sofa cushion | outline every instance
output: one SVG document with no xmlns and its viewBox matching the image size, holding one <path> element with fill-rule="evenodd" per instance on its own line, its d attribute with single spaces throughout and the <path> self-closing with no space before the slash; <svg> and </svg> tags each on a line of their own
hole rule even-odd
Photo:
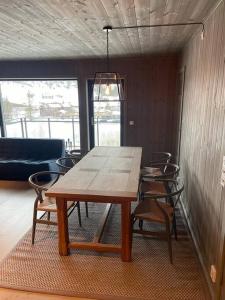
<svg viewBox="0 0 225 300">
<path fill-rule="evenodd" d="M 55 162 L 55 160 L 35 161 L 29 160 L 0 160 L 0 180 L 4 179 L 5 180 L 28 180 L 29 176 L 37 172 L 44 171 L 58 171 L 58 168 Z"/>
<path fill-rule="evenodd" d="M 65 152 L 64 140 L 58 139 L 33 139 L 27 138 L 29 139 L 21 138 L 0 138 L 0 158 L 5 159 L 10 159 L 15 160 L 19 159 L 26 160 L 26 159 L 41 160 L 56 159 L 60 157 L 64 156 Z"/>
<path fill-rule="evenodd" d="M 42 171 L 58 171 L 58 168 L 55 162 L 57 158 L 61 157 L 65 155 L 65 145 L 64 140 L 58 139 L 35 139 L 13 138 L 0 138 L 0 180 L 27 180 L 31 174 Z"/>
</svg>

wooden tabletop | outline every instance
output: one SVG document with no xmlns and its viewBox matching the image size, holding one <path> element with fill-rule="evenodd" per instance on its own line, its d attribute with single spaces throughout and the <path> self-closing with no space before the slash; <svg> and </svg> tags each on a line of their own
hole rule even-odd
<svg viewBox="0 0 225 300">
<path fill-rule="evenodd" d="M 80 200 L 104 202 L 121 203 L 121 201 L 135 201 L 137 197 L 140 169 L 142 148 L 138 147 L 95 147 L 78 163 L 70 170 L 54 185 L 46 192 L 47 196 L 76 200 Z"/>
</svg>

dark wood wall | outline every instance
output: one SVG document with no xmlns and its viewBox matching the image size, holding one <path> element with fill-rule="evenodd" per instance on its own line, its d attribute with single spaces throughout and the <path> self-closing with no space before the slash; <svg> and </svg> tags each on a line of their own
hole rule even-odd
<svg viewBox="0 0 225 300">
<path fill-rule="evenodd" d="M 202 41 L 198 33 L 190 40 L 183 53 L 183 60 L 182 65 L 186 66 L 183 111 L 181 147 L 181 164 L 185 180 L 185 197 L 183 201 L 186 212 L 194 237 L 198 249 L 210 284 L 215 294 L 219 286 L 219 274 L 221 270 L 221 257 L 224 235 L 224 222 L 225 216 L 224 209 L 225 193 L 220 183 L 223 156 L 225 155 L 225 40 L 225 10 L 224 1 L 222 1 L 215 11 L 208 18 L 205 25 L 205 39 Z M 215 265 L 217 270 L 217 280 L 216 284 L 212 284 L 209 276 L 211 265 Z"/>
<path fill-rule="evenodd" d="M 125 78 L 126 101 L 124 103 L 125 109 L 124 130 L 124 144 L 131 146 L 140 146 L 144 147 L 144 161 L 149 160 L 151 151 L 170 151 L 176 156 L 177 116 L 177 96 L 176 89 L 178 64 L 179 56 L 175 54 L 168 55 L 157 55 L 149 57 L 123 58 L 111 59 L 111 68 L 121 73 Z M 0 62 L 0 78 L 44 78 L 53 77 L 57 78 L 70 77 L 78 78 L 79 82 L 80 109 L 81 119 L 81 129 L 82 149 L 88 150 L 87 102 L 87 89 L 86 80 L 94 76 L 95 71 L 104 71 L 105 67 L 105 61 L 89 59 L 76 61 L 71 60 L 57 61 L 31 61 L 9 62 Z M 134 126 L 130 126 L 128 121 L 134 121 Z"/>
</svg>

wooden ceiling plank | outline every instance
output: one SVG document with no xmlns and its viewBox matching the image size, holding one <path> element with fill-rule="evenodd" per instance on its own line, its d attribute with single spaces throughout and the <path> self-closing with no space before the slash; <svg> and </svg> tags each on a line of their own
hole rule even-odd
<svg viewBox="0 0 225 300">
<path fill-rule="evenodd" d="M 149 19 L 150 13 L 150 0 L 134 0 L 136 16 L 136 20 L 137 25 L 150 25 L 150 17 Z M 140 44 L 141 48 L 141 51 L 143 54 L 148 52 L 149 48 L 150 39 L 150 35 L 149 28 L 140 28 L 139 30 L 138 28 Z"/>
<path fill-rule="evenodd" d="M 182 0 L 178 2 L 176 1 L 168 2 L 165 13 L 164 14 L 164 23 L 172 24 L 186 22 L 183 13 L 187 8 L 189 1 L 184 1 Z M 161 37 L 163 40 L 163 47 L 165 46 L 166 51 L 173 51 L 173 48 L 174 40 L 176 37 L 179 41 L 179 44 L 182 39 L 183 39 L 183 35 L 182 33 L 184 29 L 184 27 L 177 26 L 173 27 L 168 27 L 162 28 Z"/>
<path fill-rule="evenodd" d="M 100 0 L 102 9 L 104 9 L 106 16 L 104 22 L 104 26 L 109 25 L 116 27 L 117 26 L 121 26 L 121 19 L 119 14 L 118 13 L 117 9 L 115 9 L 115 5 L 113 1 L 109 0 L 103 0 L 105 1 L 101 1 Z M 120 50 L 121 54 L 126 54 L 128 48 L 126 39 L 124 39 L 124 34 L 119 30 L 115 30 L 110 33 L 109 38 L 110 54 L 114 54 L 114 55 L 118 53 L 118 50 Z"/>
<path fill-rule="evenodd" d="M 137 25 L 137 20 L 135 10 L 134 1 L 132 0 L 122 1 L 124 0 L 118 0 L 118 3 L 120 11 L 123 17 L 123 26 L 130 26 Z M 131 46 L 132 46 L 132 50 L 131 54 L 141 53 L 141 48 L 139 36 L 138 29 L 128 29 L 123 31 L 126 32 L 129 38 Z"/>
<path fill-rule="evenodd" d="M 202 21 L 203 17 L 200 13 L 201 9 L 200 10 L 200 6 L 204 12 L 208 8 L 204 6 L 208 4 L 203 0 L 196 1 L 192 0 L 186 1 L 182 0 L 180 5 L 177 9 L 177 17 L 175 21 L 175 22 L 179 23 L 180 22 L 187 22 L 185 23 L 193 22 L 197 22 Z M 191 25 L 189 26 L 185 26 L 177 29 L 174 33 L 168 46 L 169 47 L 174 49 L 179 48 L 182 43 L 186 43 L 193 33 L 198 29 L 199 25 Z"/>
<path fill-rule="evenodd" d="M 166 0 L 151 0 L 150 3 L 150 24 L 162 24 L 162 16 L 164 12 L 167 2 Z M 157 52 L 158 50 L 160 38 L 161 28 L 150 28 L 150 38 L 151 52 Z"/>
<path fill-rule="evenodd" d="M 150 0 L 140 0 L 142 1 L 135 0 L 135 4 L 137 19 L 137 24 L 140 25 L 150 25 Z M 150 42 L 150 28 L 142 28 L 139 30 L 140 42 L 141 40 L 142 51 L 144 54 L 149 52 Z M 136 2 L 139 2 L 139 6 L 136 5 Z"/>
<path fill-rule="evenodd" d="M 69 5 L 64 5 L 64 1 L 59 0 L 59 6 L 54 5 L 50 5 L 50 2 L 43 1 L 39 1 L 39 5 L 41 5 L 42 9 L 51 17 L 52 12 L 54 16 L 57 16 L 57 18 L 54 18 L 54 22 L 60 27 L 59 33 L 59 37 L 66 33 L 66 32 L 70 34 L 70 38 L 72 37 L 75 43 L 83 44 L 82 49 L 88 48 L 92 55 L 102 55 L 103 51 L 102 52 L 101 41 L 99 42 L 94 35 L 94 30 L 89 26 L 87 22 L 83 21 L 87 16 L 83 18 L 76 16 L 76 10 L 74 15 L 73 11 L 73 7 Z"/>
<path fill-rule="evenodd" d="M 49 49 L 49 51 L 54 50 L 58 47 L 59 47 L 56 39 L 54 39 L 52 34 L 47 40 L 41 35 L 40 29 L 33 27 L 31 23 L 26 20 L 26 22 L 23 21 L 23 23 L 19 17 L 19 12 L 17 8 L 18 7 L 14 7 L 13 16 L 10 10 L 4 13 L 1 9 L 0 14 L 1 18 L 0 19 L 1 25 L 3 23 L 8 24 L 4 27 L 3 25 L 1 28 L 6 28 L 5 32 L 7 32 L 8 36 L 8 40 L 13 41 L 13 47 L 17 48 L 17 42 L 25 49 L 30 48 L 37 53 L 44 52 L 42 43 L 45 43 L 45 51 Z M 50 43 L 52 43 L 52 47 L 49 47 Z M 6 27 L 7 26 L 11 26 L 11 29 Z M 13 31 L 14 35 L 11 35 Z M 54 52 L 53 51 L 52 56 Z"/>
<path fill-rule="evenodd" d="M 101 0 L 40 0 L 36 1 L 32 0 L 12 0 L 8 1 L 0 1 L 0 30 L 1 38 L 0 59 L 32 58 L 64 58 L 97 57 L 105 56 L 106 50 L 106 39 L 102 27 L 108 23 L 114 26 L 141 25 L 146 24 L 158 24 L 174 22 L 202 21 L 211 8 L 215 6 L 215 0 Z M 166 52 L 180 49 L 191 35 L 196 31 L 196 27 L 187 26 L 176 28 L 159 28 L 116 30 L 110 33 L 110 56 L 119 55 L 125 56 L 132 55 L 137 55 L 162 51 Z"/>
<path fill-rule="evenodd" d="M 126 54 L 130 54 L 133 53 L 133 47 L 129 36 L 126 29 L 122 30 L 117 30 L 117 33 L 120 38 L 121 42 L 122 42 L 125 44 L 126 50 Z M 124 18 L 124 16 L 121 12 L 119 4 L 120 3 L 116 0 L 114 0 L 113 3 L 115 10 L 118 16 L 119 24 L 117 25 L 112 24 L 115 26 L 122 27 L 126 26 L 125 25 Z M 109 0 L 104 0 L 104 2 L 111 1 Z"/>
<path fill-rule="evenodd" d="M 35 40 L 35 43 L 39 44 L 38 45 L 42 43 L 42 40 L 46 43 L 45 49 L 47 48 L 48 49 L 46 46 L 52 44 L 51 48 L 50 46 L 49 48 L 50 51 L 58 48 L 59 50 L 62 49 L 62 45 L 59 43 L 58 42 L 59 38 L 58 38 L 53 29 L 50 34 L 46 29 L 41 35 L 39 31 L 32 27 L 32 22 L 30 25 L 28 19 L 25 27 L 23 23 L 22 24 L 18 24 L 18 28 L 19 26 L 24 29 L 20 31 L 23 33 L 24 30 L 24 32 L 29 32 L 30 35 L 31 36 L 26 39 L 28 40 L 30 45 L 32 44 L 32 41 L 29 40 L 35 35 L 38 34 L 37 40 Z M 64 50 L 66 45 L 67 44 L 71 45 L 71 41 L 73 41 L 70 35 L 68 41 L 63 35 L 61 38 L 61 42 L 65 43 L 64 44 Z M 19 36 L 20 39 L 23 40 L 23 36 L 20 36 L 17 31 L 16 36 Z M 60 27 L 58 27 L 58 31 L 61 32 Z M 48 19 L 50 18 L 46 15 L 44 16 Z M 80 46 L 78 50 L 82 50 L 82 48 Z M 80 45 L 80 43 L 77 43 L 77 45 Z M 43 47 L 39 49 L 41 50 Z M 57 26 L 57 24 L 54 25 Z M 27 26 L 28 28 L 28 29 L 26 28 Z"/>
</svg>

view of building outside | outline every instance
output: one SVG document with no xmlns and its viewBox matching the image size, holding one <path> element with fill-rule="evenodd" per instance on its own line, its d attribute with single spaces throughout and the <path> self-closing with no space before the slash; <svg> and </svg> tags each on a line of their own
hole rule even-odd
<svg viewBox="0 0 225 300">
<path fill-rule="evenodd" d="M 5 134 L 6 137 L 41 138 L 61 138 L 65 140 L 67 149 L 80 149 L 80 129 L 79 112 L 78 89 L 78 84 L 77 80 L 12 80 L 8 81 L 0 81 L 0 98 L 3 115 Z M 98 84 L 94 88 L 94 117 L 93 115 L 94 126 L 95 146 L 120 146 L 120 133 L 121 129 L 120 120 L 120 102 L 117 93 L 117 86 L 112 84 L 110 86 L 104 85 L 100 95 Z M 101 96 L 96 99 L 96 94 Z"/>
<path fill-rule="evenodd" d="M 80 132 L 79 113 L 78 90 L 77 80 L 24 80 L 20 81 L 0 81 L 0 95 L 4 120 L 6 136 L 11 137 L 38 138 L 60 138 L 65 139 L 68 148 L 80 148 Z"/>
<path fill-rule="evenodd" d="M 120 102 L 118 101 L 104 102 L 99 101 L 99 102 L 95 101 L 97 102 L 94 102 L 94 113 L 95 145 L 98 146 L 120 146 L 120 129 L 121 131 L 120 124 Z"/>
<path fill-rule="evenodd" d="M 120 146 L 121 140 L 120 135 L 121 137 L 121 121 L 120 123 L 121 115 L 121 104 L 119 99 L 118 90 L 118 86 L 115 84 L 105 85 L 107 84 L 101 84 L 101 86 L 95 83 L 94 89 L 94 93 L 93 97 L 94 105 L 93 109 L 94 115 L 94 138 L 95 136 L 94 142 L 95 146 Z"/>
</svg>

